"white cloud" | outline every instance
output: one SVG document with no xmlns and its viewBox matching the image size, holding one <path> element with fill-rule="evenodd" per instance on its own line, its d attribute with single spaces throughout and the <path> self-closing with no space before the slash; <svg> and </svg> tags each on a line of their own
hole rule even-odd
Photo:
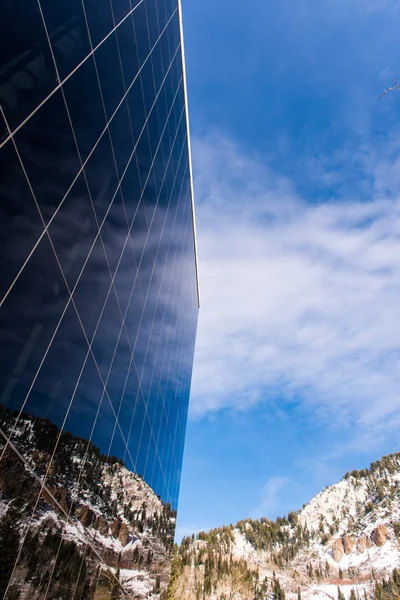
<svg viewBox="0 0 400 600">
<path fill-rule="evenodd" d="M 276 518 L 277 515 L 282 513 L 282 506 L 286 504 L 282 496 L 287 496 L 290 480 L 288 477 L 282 476 L 273 476 L 268 479 L 261 492 L 260 504 L 251 511 L 251 516 L 254 518 L 259 518 L 262 516 L 272 519 Z M 283 492 L 287 492 L 284 495 Z"/>
<path fill-rule="evenodd" d="M 195 140 L 194 151 L 201 288 L 202 293 L 192 393 L 191 413 L 194 418 L 224 408 L 244 410 L 257 403 L 268 402 L 269 395 L 287 402 L 295 398 L 327 425 L 351 429 L 354 445 L 357 435 L 376 441 L 398 431 L 400 400 L 400 200 L 393 192 L 400 180 L 400 164 L 379 162 L 373 168 L 370 163 L 368 177 L 375 176 L 375 200 L 370 202 L 358 202 L 350 199 L 322 204 L 311 203 L 297 195 L 288 181 L 270 170 L 259 157 L 248 156 L 226 138 L 215 136 Z M 390 193 L 381 182 L 388 173 Z"/>
</svg>

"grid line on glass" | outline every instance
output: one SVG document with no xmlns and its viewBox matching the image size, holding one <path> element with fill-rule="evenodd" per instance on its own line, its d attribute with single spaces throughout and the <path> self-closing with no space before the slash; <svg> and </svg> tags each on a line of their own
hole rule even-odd
<svg viewBox="0 0 400 600">
<path fill-rule="evenodd" d="M 147 354 L 149 349 L 154 323 L 156 311 L 154 311 L 153 319 L 149 335 L 144 361 L 146 361 Z M 145 411 L 145 416 L 148 418 L 150 426 L 151 434 L 154 440 L 155 440 L 152 424 L 149 418 L 148 413 L 148 406 L 144 401 Z M 160 236 L 160 240 L 153 266 L 151 277 L 152 280 L 154 272 L 156 261 L 160 247 L 161 238 Z M 162 236 L 167 219 L 169 207 L 169 205 L 165 216 L 163 226 L 161 232 L 161 236 Z M 145 306 L 150 288 L 151 280 L 150 280 L 144 305 Z M 174 189 L 178 170 L 177 168 L 175 175 L 173 186 Z M 139 380 L 139 388 L 141 388 L 142 382 L 143 372 L 141 377 Z M 179 164 L 183 153 L 184 146 L 182 147 L 179 159 Z M 175 219 L 179 208 L 179 204 L 177 204 L 175 215 Z M 132 354 L 132 360 L 134 365 L 134 348 Z M 163 273 L 162 277 L 163 277 L 166 266 L 164 266 Z M 143 318 L 144 308 L 143 309 L 141 319 Z M 168 255 L 170 244 L 169 244 L 167 255 Z M 143 423 L 142 428 L 141 437 L 143 432 Z M 160 286 L 161 288 L 162 280 L 161 278 Z M 127 442 L 129 445 L 129 437 Z M 172 189 L 171 196 L 172 196 L 173 191 Z M 157 354 L 154 361 L 156 361 Z M 135 346 L 137 341 L 135 340 Z M 140 441 L 139 446 L 140 448 Z M 138 329 L 139 332 L 139 326 Z"/>
<path fill-rule="evenodd" d="M 107 129 L 112 152 L 115 171 L 118 181 L 118 185 L 121 196 L 125 217 L 128 229 L 129 229 L 129 221 L 127 215 L 126 206 L 121 186 L 121 180 L 116 158 L 116 155 L 112 138 L 109 126 Z M 119 102 L 118 107 L 120 106 L 125 98 L 128 111 L 128 116 L 131 130 L 132 142 L 135 146 L 132 126 L 129 105 L 127 101 L 127 91 L 125 83 L 119 46 L 118 38 L 116 35 L 116 41 L 121 73 L 121 78 L 123 83 L 124 93 L 121 101 Z M 109 264 L 109 260 L 104 243 L 102 242 L 103 247 L 112 280 L 112 284 L 114 288 L 119 311 L 122 319 L 122 325 L 115 349 L 113 358 L 114 359 L 124 324 L 124 316 L 122 312 L 117 292 Z M 101 99 L 105 119 L 107 122 L 107 112 L 100 78 L 97 63 L 96 57 L 94 54 L 94 63 Z M 90 46 L 92 47 L 92 39 L 85 7 L 85 0 L 82 0 L 82 6 L 84 14 Z M 114 14 L 111 0 L 110 1 L 110 5 L 113 22 L 115 26 Z M 158 93 L 152 105 L 151 111 L 157 103 Z M 175 56 L 179 49 L 179 43 L 174 54 Z M 146 127 L 148 120 L 147 118 L 142 130 Z M 165 126 L 167 125 L 170 113 L 169 112 Z M 151 49 L 149 56 L 150 56 L 154 49 Z M 175 101 L 175 97 L 171 107 L 171 108 L 171 110 Z M 141 78 L 141 70 L 138 71 Z M 66 107 L 69 114 L 67 103 L 66 102 Z M 147 181 L 147 179 L 143 189 L 145 189 Z M 93 205 L 93 210 L 96 217 L 95 210 Z M 124 173 L 126 173 L 127 165 L 125 168 Z M 91 196 L 90 191 L 88 185 L 89 195 Z M 132 251 L 133 257 L 135 261 L 135 257 Z M 73 128 L 72 121 L 70 126 Z M 129 235 L 129 231 L 126 239 L 127 240 Z M 110 366 L 109 373 L 112 371 Z M 151 173 L 151 167 L 148 172 Z M 171 60 L 170 68 L 173 61 Z M 127 338 L 129 343 L 129 335 Z M 162 139 L 163 132 L 162 134 L 160 139 Z M 150 112 L 148 116 L 150 118 Z"/>
<path fill-rule="evenodd" d="M 78 277 L 77 281 L 72 291 L 69 291 L 70 297 L 65 308 L 54 333 L 49 343 L 44 356 L 35 375 L 24 401 L 12 431 L 13 433 L 22 412 L 35 383 L 40 370 L 43 365 L 48 352 L 60 325 L 78 284 L 90 255 L 93 249 L 98 236 L 107 216 L 108 210 L 104 218 L 101 226 Z M 30 183 L 29 178 L 15 142 L 14 137 L 12 141 L 31 192 L 42 220 L 43 222 L 43 218 L 33 189 Z M 107 300 L 111 291 L 116 274 L 120 264 L 120 260 L 119 260 L 111 283 L 109 287 L 105 301 L 103 305 L 101 313 L 96 325 L 95 331 L 92 338 L 94 339 L 96 332 L 101 320 L 102 315 L 106 305 Z M 65 283 L 67 283 L 57 255 L 47 230 L 44 232 L 47 233 L 62 275 L 64 279 Z M 123 252 L 130 235 L 134 220 L 132 220 L 131 226 L 125 241 L 124 247 L 122 250 L 120 258 L 121 259 Z M 133 290 L 136 281 L 136 277 L 132 286 L 130 298 L 132 296 Z M 119 181 L 116 192 L 113 197 L 112 201 L 113 201 L 121 183 Z M 174 104 L 172 105 L 169 113 L 170 115 Z M 131 154 L 131 158 L 135 151 L 135 147 Z M 77 311 L 75 303 L 73 303 L 76 313 Z M 109 210 L 111 207 L 112 202 L 110 202 Z M 77 313 L 79 320 L 81 319 L 78 313 Z M 82 328 L 85 334 L 82 323 L 81 324 Z M 168 72 L 164 79 L 165 82 Z M 69 290 L 68 283 L 66 288 Z M 144 125 L 142 131 L 143 131 L 146 125 Z M 175 100 L 178 90 L 177 91 L 174 100 Z M 139 199 L 139 204 L 142 198 Z M 5 450 L 4 450 L 2 454 L 3 455 Z M 153 160 L 154 163 L 155 158 Z M 126 170 L 124 172 L 125 175 Z"/>
<path fill-rule="evenodd" d="M 25 467 L 38 482 L 42 486 L 42 482 L 23 455 L 18 450 L 2 429 L 0 429 L 0 434 L 6 441 L 10 447 L 22 462 Z M 57 506 L 57 507 L 64 515 L 69 523 L 74 524 L 72 520 L 68 515 L 62 506 L 54 496 L 51 490 L 44 485 L 43 488 Z M 12 582 L 14 573 L 20 557 L 24 543 L 26 535 L 25 536 L 19 550 L 10 579 L 5 592 L 4 596 L 6 599 L 8 590 Z M 87 544 L 100 561 L 101 565 L 106 566 L 102 558 L 93 545 L 87 542 Z M 123 591 L 133 600 L 136 598 L 133 596 L 123 588 Z M 122 587 L 120 582 L 112 572 L 115 581 Z M 31 519 L 26 530 L 28 531 Z M 39 501 L 40 493 L 38 499 Z"/>
<path fill-rule="evenodd" d="M 39 111 L 42 107 L 70 78 L 93 54 L 118 28 L 145 0 L 139 0 L 138 2 L 120 22 L 116 25 L 114 29 L 109 32 L 92 50 L 63 80 L 59 82 L 51 92 L 16 128 L 9 132 L 7 137 L 0 142 L 0 148 L 6 144 L 30 119 L 35 114 Z M 44 18 L 41 9 L 40 10 L 42 18 Z"/>
<path fill-rule="evenodd" d="M 163 279 L 166 272 L 166 267 L 164 267 L 163 274 L 159 286 L 159 292 L 157 296 L 157 301 L 154 313 L 145 356 L 144 361 L 146 360 L 152 338 L 153 329 L 160 297 L 159 294 L 163 283 Z M 157 348 L 153 362 L 153 370 L 150 382 L 150 389 L 153 382 L 155 372 L 157 363 L 158 354 L 160 346 L 161 339 L 159 336 Z M 176 231 L 176 218 L 179 212 L 180 204 L 178 201 L 175 211 L 174 220 L 171 227 L 172 230 Z M 152 431 L 152 435 L 154 439 L 158 455 L 157 443 L 155 437 L 153 429 L 150 422 L 150 424 Z M 171 241 L 171 235 L 168 244 L 168 249 L 165 255 L 169 256 Z M 180 161 L 184 150 L 185 144 L 183 143 L 179 160 Z M 175 262 L 178 246 L 177 244 L 174 255 L 173 262 Z M 179 194 L 180 199 L 184 178 L 182 178 L 181 187 Z M 165 304 L 163 316 L 161 320 L 164 321 L 166 306 Z M 181 233 L 181 227 L 178 226 L 179 238 Z M 165 411 L 165 406 L 163 401 L 163 408 Z M 186 169 L 185 167 L 184 176 L 186 173 Z M 148 416 L 148 409 L 147 411 L 146 410 Z"/>
<path fill-rule="evenodd" d="M 180 156 L 181 158 L 184 148 L 184 143 L 182 146 L 181 154 L 180 152 Z M 110 454 L 111 444 L 112 446 L 112 442 L 111 440 L 110 445 L 108 455 Z M 59 552 L 62 543 L 62 539 L 60 542 L 60 545 L 58 550 Z M 106 390 L 105 386 L 104 385 L 104 390 Z M 181 185 L 182 187 L 183 183 L 183 181 Z M 128 449 L 127 446 L 126 449 Z M 178 205 L 177 208 L 178 210 Z M 133 354 L 132 357 L 133 359 Z M 115 432 L 115 427 L 114 430 Z M 113 434 L 114 436 L 114 431 Z M 175 178 L 176 180 L 176 177 Z M 70 515 L 70 512 L 69 513 Z"/>
<path fill-rule="evenodd" d="M 125 385 L 129 376 L 129 372 L 132 365 L 132 363 L 135 369 L 134 359 L 134 355 L 132 352 L 130 366 L 126 380 Z M 166 486 L 167 487 L 167 483 L 163 471 L 161 461 L 160 463 L 160 468 L 163 475 Z M 125 452 L 129 452 L 129 438 L 125 446 Z M 139 381 L 138 393 L 144 394 L 141 390 L 141 381 Z M 145 414 L 145 418 L 149 419 L 146 406 L 145 401 L 144 403 L 146 410 Z M 154 437 L 150 420 L 149 420 L 150 430 L 152 436 Z M 184 144 L 181 151 L 180 156 L 181 158 L 184 148 Z M 164 223 L 165 225 L 167 215 L 166 215 Z M 150 332 L 149 339 L 150 341 L 151 334 Z M 134 413 L 133 411 L 132 418 L 133 418 Z M 111 449 L 111 442 L 110 447 Z M 140 441 L 139 444 L 140 447 Z M 182 115 L 183 117 L 183 112 Z M 176 181 L 176 176 L 175 179 Z M 172 196 L 172 191 L 171 194 Z M 161 235 L 162 237 L 162 232 Z M 118 416 L 117 419 L 118 421 Z M 114 436 L 114 431 L 113 434 Z M 125 459 L 125 454 L 124 457 Z M 132 456 L 131 459 L 132 461 Z"/>
<path fill-rule="evenodd" d="M 167 420 L 165 429 L 165 433 L 163 442 L 163 446 L 162 453 L 164 448 L 166 440 L 167 435 L 169 435 L 169 418 L 170 416 L 168 411 L 165 411 Z M 172 358 L 172 354 L 170 352 L 169 357 L 169 361 L 167 369 L 167 374 L 168 372 L 167 379 L 168 377 L 171 365 Z M 178 284 L 179 279 L 180 278 L 176 277 L 173 284 L 176 288 Z M 188 213 L 186 226 L 187 228 L 190 221 L 190 216 Z M 175 304 L 177 297 L 176 289 L 175 288 L 174 299 L 174 304 Z M 166 351 L 164 355 L 164 360 L 167 356 L 167 363 L 168 361 L 168 354 Z M 169 447 L 170 452 L 174 450 L 170 442 Z M 164 405 L 165 409 L 164 395 L 161 389 Z M 171 311 L 170 322 L 171 322 L 173 311 Z M 175 342 L 176 332 L 175 330 L 174 342 Z M 164 361 L 163 362 L 163 369 L 164 367 Z"/>
<path fill-rule="evenodd" d="M 134 416 L 133 412 L 128 435 L 128 445 L 131 433 L 132 424 Z M 168 245 L 167 256 L 169 256 L 170 247 L 171 243 L 171 236 Z M 179 207 L 177 206 L 173 225 L 175 225 L 176 215 Z M 149 337 L 148 345 L 149 347 L 151 337 L 152 329 L 151 330 Z M 163 272 L 162 278 L 163 278 L 165 273 L 166 267 L 164 267 Z M 134 351 L 132 354 L 132 362 L 134 359 Z M 147 405 L 146 408 L 146 416 L 148 417 Z M 139 382 L 139 389 L 141 385 L 141 379 Z M 181 156 L 182 156 L 183 148 L 182 146 Z M 154 317 L 152 327 L 153 329 L 154 321 Z M 147 355 L 148 348 L 147 346 L 146 353 Z M 156 363 L 157 356 L 156 354 L 155 361 Z M 154 437 L 154 433 L 152 429 L 152 434 Z M 159 299 L 158 297 L 157 304 L 158 304 Z M 143 397 L 143 392 L 141 392 L 141 393 Z M 163 281 L 161 281 L 160 286 L 162 282 Z M 164 309 L 164 313 L 165 315 L 165 311 Z"/>
<path fill-rule="evenodd" d="M 162 401 L 162 409 L 166 415 L 167 423 L 168 427 L 168 418 L 169 416 L 165 406 L 164 397 L 162 392 L 160 389 L 159 393 Z M 156 367 L 159 348 L 159 343 L 158 345 L 156 358 L 154 362 L 153 376 L 154 378 L 155 365 Z M 177 299 L 177 295 L 175 293 L 174 297 L 174 301 L 172 307 L 172 314 L 175 309 L 175 303 Z M 179 234 L 187 228 L 187 222 L 184 229 L 182 226 L 179 229 Z M 157 455 L 159 455 L 158 440 L 155 443 L 157 451 Z M 177 250 L 174 255 L 174 265 L 178 252 L 177 254 Z M 170 451 L 173 452 L 173 447 L 170 447 Z M 165 312 L 166 306 L 163 313 L 165 317 Z M 178 338 L 180 335 L 181 331 L 179 331 Z M 185 169 L 185 174 L 186 172 L 187 166 Z M 177 333 L 175 330 L 175 337 Z M 165 357 L 165 351 L 164 353 L 164 359 Z M 170 278 L 171 283 L 172 278 Z M 171 497 L 171 502 L 173 499 Z M 182 183 L 183 186 L 183 180 Z M 161 465 L 161 459 L 160 462 Z M 182 322 L 181 325 L 182 327 Z M 153 468 L 154 470 L 154 465 Z"/>
<path fill-rule="evenodd" d="M 50 467 L 57 469 L 60 455 L 55 455 L 62 431 L 78 436 L 83 429 L 82 463 L 74 472 L 78 487 L 90 458 L 89 444 L 98 444 L 105 464 L 114 464 L 112 455 L 126 458 L 126 467 L 142 476 L 151 488 L 176 507 L 184 437 L 181 428 L 186 419 L 191 366 L 185 364 L 185 347 L 193 350 L 194 336 L 187 334 L 195 326 L 195 266 L 188 250 L 194 239 L 189 233 L 193 219 L 190 213 L 188 172 L 191 168 L 184 114 L 187 110 L 177 52 L 182 48 L 176 18 L 177 10 L 169 2 L 160 22 L 162 6 L 148 0 L 134 18 L 131 0 L 124 7 L 125 18 L 117 25 L 111 0 L 111 19 L 105 3 L 107 25 L 91 30 L 96 39 L 110 40 L 95 57 L 95 47 L 80 65 L 93 56 L 66 88 L 62 87 L 63 64 L 53 49 L 42 10 L 47 10 L 45 0 L 37 0 L 61 91 L 55 99 L 66 108 L 68 120 L 54 122 L 68 128 L 67 148 L 73 147 L 72 136 L 79 159 L 67 174 L 68 179 L 79 169 L 78 174 L 66 194 L 58 186 L 51 209 L 56 205 L 56 211 L 39 241 L 46 237 L 11 297 L 17 298 L 21 287 L 45 250 L 58 273 L 49 280 L 49 286 L 61 286 L 62 294 L 50 326 L 35 350 L 36 354 L 7 406 L 16 406 L 34 390 L 29 405 L 40 421 L 48 410 L 52 415 L 50 423 L 56 427 L 41 469 L 31 464 L 42 487 L 34 485 L 26 516 L 34 529 L 42 512 L 41 495 L 43 490 L 53 491 Z M 24 134 L 16 136 L 7 124 L 9 146 L 13 145 L 43 224 L 47 216 L 47 199 L 36 185 L 38 177 L 25 153 Z M 65 241 L 56 237 L 76 205 L 80 191 L 86 204 L 81 216 L 90 217 L 87 227 L 65 229 L 71 235 L 80 234 L 70 252 L 65 250 Z M 69 91 L 84 81 L 86 75 L 96 103 L 98 121 L 87 127 L 88 108 L 80 114 Z M 61 536 L 53 569 L 46 569 L 45 598 L 52 592 L 51 582 L 56 580 L 55 566 L 63 544 L 69 542 L 66 533 L 70 517 L 76 521 L 78 513 L 68 503 L 63 505 L 68 518 L 60 523 Z M 30 451 L 18 442 L 15 427 L 24 407 L 5 422 L 5 438 L 11 457 L 16 447 L 30 463 Z M 97 544 L 93 527 L 75 571 L 85 569 L 86 554 L 94 544 L 102 567 L 112 564 L 102 552 L 104 544 Z M 102 57 L 106 56 L 109 48 L 112 52 L 111 67 L 121 70 L 122 85 L 118 75 L 110 79 L 117 84 L 112 95 Z M 54 361 L 64 347 L 78 350 L 72 363 L 59 370 Z M 127 54 L 120 55 L 132 47 L 126 40 L 141 41 L 140 54 L 125 73 Z M 96 14 L 87 1 L 88 19 L 80 18 L 81 31 L 88 31 Z M 95 300 L 96 289 L 100 291 L 92 319 L 88 318 L 84 304 Z M 97 164 L 105 166 L 105 175 L 96 186 L 92 173 Z M 34 123 L 41 123 L 55 100 L 27 127 L 27 141 Z M 59 390 L 59 377 L 71 372 L 70 383 Z M 53 227 L 48 229 L 66 197 L 68 202 Z M 96 276 L 96 264 L 102 268 L 96 288 L 90 289 L 90 284 Z M 90 414 L 80 406 L 86 394 L 90 402 Z M 134 35 L 128 22 L 117 35 L 116 28 L 130 16 Z M 34 254 L 35 245 L 6 296 Z M 85 167 L 107 129 L 108 140 L 103 139 L 90 164 Z M 121 234 L 113 253 L 113 233 L 117 230 Z M 82 413 L 87 422 L 82 427 L 74 425 Z M 117 515 L 114 505 L 107 509 L 107 519 Z M 55 365 L 55 374 L 47 384 L 46 377 Z M 22 332 L 25 338 L 31 326 L 28 320 Z M 129 167 L 134 156 L 138 171 Z M 87 130 L 90 134 L 85 144 L 81 139 Z M 71 334 L 79 337 L 70 339 L 67 329 L 72 324 Z M 137 424 L 131 439 L 133 418 Z M 113 335 L 103 337 L 111 326 Z M 56 397 L 60 398 L 60 408 L 56 410 Z M 49 11 L 48 22 L 51 27 L 53 17 Z M 139 82 L 129 96 L 134 80 Z M 10 300 L 4 309 L 7 315 L 11 304 Z M 134 136 L 141 129 L 136 145 Z M 130 136 L 134 147 L 126 164 L 131 149 Z"/>
<path fill-rule="evenodd" d="M 92 349 L 92 342 L 89 342 L 87 337 L 77 309 L 74 302 L 73 297 L 72 299 L 73 303 L 79 320 L 83 331 L 87 341 L 89 348 L 88 352 L 86 356 L 85 363 L 86 363 L 89 353 L 91 354 L 94 362 L 98 371 L 99 375 L 105 390 L 107 396 L 110 403 L 110 405 L 115 417 L 116 417 L 115 411 L 110 398 L 104 382 L 102 376 Z M 121 435 L 124 438 L 122 430 L 118 422 Z M 76 386 L 75 391 L 80 380 L 79 376 Z M 130 457 L 133 465 L 135 464 L 135 461 Z M 59 265 L 61 272 L 62 270 L 61 265 Z M 81 375 L 83 371 L 83 367 L 82 366 Z M 73 399 L 71 399 L 70 407 Z M 129 448 L 127 448 L 129 455 Z M 49 466 L 50 468 L 51 463 L 50 461 Z M 66 419 L 68 412 L 65 418 Z M 183 117 L 183 111 L 182 114 Z"/>
<path fill-rule="evenodd" d="M 137 456 L 135 461 L 130 453 L 129 446 L 129 441 L 130 440 L 126 441 L 122 431 L 122 429 L 114 409 L 113 407 L 112 409 L 116 417 L 116 424 L 117 424 L 125 444 L 127 452 L 134 467 L 136 470 Z M 131 354 L 131 364 L 135 365 L 134 358 L 134 354 L 137 338 L 136 336 L 135 344 L 132 350 L 130 343 L 129 345 Z M 104 386 L 104 390 L 108 397 L 111 404 L 111 399 L 105 384 Z M 125 321 L 129 306 L 128 307 L 124 316 L 124 319 L 121 330 L 125 325 Z M 141 320 L 142 320 L 144 312 L 144 308 L 146 303 L 147 295 L 143 305 Z M 96 359 L 92 352 L 92 355 L 98 369 Z M 148 234 L 146 240 L 149 237 L 151 229 L 149 229 Z M 149 291 L 151 283 L 150 280 L 147 292 Z M 128 344 L 129 340 L 128 332 L 126 332 L 128 340 Z M 139 270 L 141 261 L 140 260 L 139 262 L 138 268 Z M 101 379 L 101 375 L 99 369 L 98 370 Z M 129 377 L 129 368 L 127 377 Z M 143 256 L 144 252 L 142 254 L 141 260 Z M 140 383 L 139 385 L 139 391 L 140 389 Z M 146 245 L 145 241 L 144 248 Z M 123 398 L 121 398 L 122 403 Z M 182 114 L 183 117 L 183 111 Z M 154 212 L 153 217 L 154 217 Z"/>
<path fill-rule="evenodd" d="M 168 419 L 169 417 L 168 412 L 166 409 L 163 392 L 160 390 L 162 401 L 163 406 L 162 407 L 166 416 L 166 425 L 165 430 L 167 430 L 168 426 Z M 174 268 L 177 255 L 177 252 L 175 252 L 173 262 L 173 267 L 171 268 Z M 179 229 L 179 239 L 180 239 L 183 229 L 181 226 Z M 164 351 L 163 365 L 161 368 L 161 372 L 163 372 L 165 356 L 165 352 Z M 172 276 L 169 281 L 168 290 L 170 289 L 172 280 Z M 174 312 L 174 307 L 171 312 L 170 320 L 171 320 L 173 312 Z M 176 299 L 176 294 L 174 294 L 174 302 L 173 306 L 174 306 Z M 158 453 L 158 439 L 156 443 L 157 451 Z M 185 169 L 185 173 L 187 171 L 186 170 L 187 166 Z M 165 310 L 164 312 L 164 317 L 165 315 Z M 181 215 L 184 217 L 184 214 Z M 161 459 L 160 462 L 161 464 Z"/>
<path fill-rule="evenodd" d="M 83 332 L 88 344 L 89 348 L 86 355 L 85 365 L 90 352 L 91 353 L 99 373 L 101 380 L 104 385 L 98 365 L 91 348 L 98 327 L 109 295 L 112 288 L 112 283 L 108 290 L 107 296 L 97 323 L 95 331 L 91 342 L 87 339 L 86 333 L 76 306 L 73 297 L 74 290 L 76 289 L 76 284 L 72 292 L 70 291 L 67 282 L 51 239 L 48 231 L 47 234 L 60 270 L 70 295 L 68 303 L 72 302 Z M 15 143 L 15 139 L 12 140 L 26 178 L 39 211 L 40 216 L 41 215 L 39 206 L 38 205 L 36 197 L 31 185 L 27 174 Z M 39 373 L 39 370 L 38 370 L 28 392 L 28 393 L 20 410 L 19 415 L 13 427 L 12 433 L 13 433 L 32 389 Z M 55 336 L 56 332 L 55 332 L 46 351 L 46 355 Z M 115 412 L 110 398 L 109 399 L 115 417 Z M 40 369 L 45 361 L 45 356 L 40 365 Z M 118 263 L 116 271 L 114 275 L 115 276 L 120 263 Z M 126 244 L 130 234 L 130 230 L 126 240 Z M 132 287 L 132 291 L 135 284 L 136 278 Z M 82 275 L 84 267 L 83 266 L 81 273 Z M 60 324 L 62 319 L 61 318 L 57 328 Z M 81 376 L 83 372 L 83 368 L 82 366 Z M 172 106 L 169 114 L 171 113 L 173 105 Z M 77 382 L 79 385 L 80 377 Z M 131 463 L 135 464 L 133 459 Z M 68 306 L 64 310 L 64 314 Z M 3 455 L 5 450 L 3 450 L 2 457 Z M 131 226 L 132 228 L 133 220 Z M 177 89 L 176 96 L 178 91 Z M 149 229 L 148 236 L 150 231 Z"/>
<path fill-rule="evenodd" d="M 12 289 L 22 273 L 26 265 L 27 264 L 55 218 L 58 212 L 71 191 L 79 176 L 82 174 L 83 170 L 106 131 L 124 99 L 124 97 L 113 113 L 92 149 L 83 163 L 81 167 L 61 200 L 59 205 L 46 225 L 44 230 L 41 234 L 6 292 L 0 302 L 0 309 Z M 124 177 L 131 160 L 136 150 L 137 146 L 144 131 L 149 117 L 158 97 L 158 93 L 156 98 L 140 133 L 124 171 L 121 177 L 121 182 Z M 8 131 L 10 132 L 3 109 L 0 104 L 0 112 L 7 126 Z M 132 82 L 126 93 L 128 95 L 130 88 L 136 80 L 140 72 L 140 70 Z M 159 93 L 160 92 L 169 72 L 169 68 L 160 87 Z M 104 223 L 108 213 L 108 210 L 102 222 L 101 228 Z M 120 185 L 118 185 L 115 194 L 119 191 Z M 13 142 L 15 137 L 10 137 Z M 163 31 L 168 26 L 169 20 L 168 22 Z M 93 247 L 97 238 L 97 236 L 93 243 Z M 179 46 L 177 47 L 176 53 L 178 52 Z M 111 208 L 111 201 L 109 209 Z M 147 60 L 150 55 L 146 58 Z"/>
<path fill-rule="evenodd" d="M 122 80 L 124 91 L 124 96 L 126 100 L 130 130 L 131 131 L 132 143 L 135 144 L 131 116 L 129 104 L 126 97 L 127 93 L 126 85 L 124 75 L 121 54 L 120 47 L 118 37 L 116 34 L 116 41 L 118 53 L 119 63 L 121 71 Z M 115 26 L 115 17 L 112 0 L 109 0 L 114 28 Z M 133 12 L 131 9 L 130 14 L 133 23 Z M 131 1 L 130 4 L 131 7 Z M 100 88 L 101 90 L 101 85 Z"/>
</svg>

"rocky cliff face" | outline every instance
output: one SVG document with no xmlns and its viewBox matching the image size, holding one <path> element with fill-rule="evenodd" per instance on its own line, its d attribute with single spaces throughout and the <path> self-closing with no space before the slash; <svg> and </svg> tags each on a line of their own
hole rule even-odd
<svg viewBox="0 0 400 600">
<path fill-rule="evenodd" d="M 89 442 L 65 432 L 60 435 L 58 428 L 47 420 L 24 415 L 13 434 L 13 446 L 8 445 L 0 435 L 0 598 L 11 600 L 41 599 L 52 600 L 96 600 L 124 598 L 161 598 L 168 583 L 171 553 L 175 526 L 175 514 L 168 505 L 163 504 L 141 477 L 128 470 L 121 460 L 104 456 Z M 0 431 L 9 432 L 16 416 L 1 408 L 0 419 Z M 55 439 L 59 440 L 55 452 Z"/>
<path fill-rule="evenodd" d="M 174 560 L 172 581 L 169 591 L 169 600 L 262 600 L 268 599 L 282 600 L 282 594 L 294 598 L 300 596 L 317 599 L 338 598 L 337 585 L 346 598 L 353 592 L 355 596 L 373 598 L 376 581 L 389 576 L 395 568 L 400 567 L 400 454 L 393 454 L 373 463 L 369 469 L 349 473 L 338 483 L 323 490 L 298 512 L 272 522 L 267 519 L 255 520 L 248 519 L 233 525 L 184 539 Z"/>
</svg>

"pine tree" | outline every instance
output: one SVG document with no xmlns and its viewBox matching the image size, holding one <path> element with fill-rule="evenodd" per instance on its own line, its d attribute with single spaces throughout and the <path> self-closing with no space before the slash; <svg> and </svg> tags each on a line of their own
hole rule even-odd
<svg viewBox="0 0 400 600">
<path fill-rule="evenodd" d="M 160 592 L 161 584 L 161 580 L 160 575 L 157 575 L 153 591 L 154 594 L 159 594 Z"/>
<path fill-rule="evenodd" d="M 326 561 L 325 566 L 325 577 L 328 577 L 330 573 L 330 566 L 328 562 L 329 561 Z"/>
<path fill-rule="evenodd" d="M 112 585 L 111 592 L 110 600 L 119 600 L 120 596 L 120 585 L 119 581 L 120 575 L 120 571 L 118 568 L 115 575 L 115 577 L 112 581 Z"/>
<path fill-rule="evenodd" d="M 281 586 L 280 585 L 279 581 L 275 578 L 273 581 L 273 590 L 274 600 L 285 600 L 285 593 Z"/>
<path fill-rule="evenodd" d="M 17 525 L 17 513 L 13 508 L 9 508 L 5 516 L 0 522 L 0 547 L 2 550 L 0 560 L 0 599 L 4 596 L 16 561 L 18 556 L 19 546 L 19 537 Z"/>
</svg>

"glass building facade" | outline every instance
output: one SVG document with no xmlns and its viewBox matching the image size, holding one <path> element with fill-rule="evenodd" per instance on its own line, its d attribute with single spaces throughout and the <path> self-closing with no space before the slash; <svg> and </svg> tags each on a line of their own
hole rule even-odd
<svg viewBox="0 0 400 600">
<path fill-rule="evenodd" d="M 123 598 L 164 598 L 167 584 L 178 497 L 198 310 L 197 260 L 180 5 L 176 0 L 5 0 L 0 3 L 0 561 L 0 599 L 95 600 Z"/>
</svg>

